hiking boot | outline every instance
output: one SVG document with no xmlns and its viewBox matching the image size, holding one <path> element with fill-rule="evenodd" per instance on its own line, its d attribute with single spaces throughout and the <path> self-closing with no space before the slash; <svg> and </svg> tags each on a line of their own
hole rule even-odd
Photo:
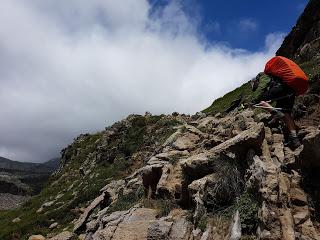
<svg viewBox="0 0 320 240">
<path fill-rule="evenodd" d="M 301 142 L 300 142 L 298 137 L 296 136 L 289 135 L 288 137 L 288 141 L 285 144 L 285 146 L 289 147 L 292 150 L 294 150 L 300 146 L 301 146 Z"/>
</svg>

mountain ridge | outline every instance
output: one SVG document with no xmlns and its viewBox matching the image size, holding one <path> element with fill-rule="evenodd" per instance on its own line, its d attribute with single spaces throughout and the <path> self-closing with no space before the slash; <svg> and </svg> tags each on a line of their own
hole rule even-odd
<svg viewBox="0 0 320 240">
<path fill-rule="evenodd" d="M 17 171 L 23 171 L 37 173 L 48 173 L 52 172 L 57 169 L 54 167 L 58 165 L 57 164 L 53 162 L 58 161 L 57 157 L 46 162 L 42 163 L 23 162 L 11 160 L 7 158 L 1 157 L 0 158 L 0 169 L 12 170 Z M 52 164 L 53 168 L 50 168 Z"/>
</svg>

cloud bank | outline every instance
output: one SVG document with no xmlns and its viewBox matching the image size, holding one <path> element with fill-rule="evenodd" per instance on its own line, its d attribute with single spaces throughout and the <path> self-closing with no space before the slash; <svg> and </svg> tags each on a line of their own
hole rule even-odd
<svg viewBox="0 0 320 240">
<path fill-rule="evenodd" d="M 243 83 L 262 69 L 266 60 L 272 56 L 281 43 L 283 35 L 279 33 L 272 33 L 266 37 L 265 47 L 260 52 L 249 52 L 244 50 L 231 48 L 219 43 L 207 43 L 197 32 L 197 26 L 183 11 L 178 1 L 172 1 L 169 5 L 156 9 L 146 0 L 128 0 L 124 1 L 104 0 L 78 1 L 46 0 L 2 0 L 0 12 L 0 90 L 1 113 L 0 126 L 0 156 L 22 161 L 43 161 L 58 155 L 59 151 L 80 133 L 100 130 L 131 113 L 142 113 L 149 111 L 154 114 L 177 112 L 192 113 L 201 110 L 210 105 L 213 100 Z"/>
</svg>

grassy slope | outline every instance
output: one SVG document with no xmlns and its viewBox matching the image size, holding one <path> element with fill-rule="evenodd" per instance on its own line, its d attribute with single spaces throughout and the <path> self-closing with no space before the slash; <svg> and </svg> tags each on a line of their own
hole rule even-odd
<svg viewBox="0 0 320 240">
<path fill-rule="evenodd" d="M 232 102 L 240 98 L 241 97 L 242 98 L 241 102 L 244 103 L 250 103 L 256 99 L 256 98 L 260 93 L 259 88 L 256 92 L 252 93 L 250 85 L 249 82 L 248 82 L 239 87 L 234 90 L 215 100 L 212 104 L 212 105 L 207 108 L 203 110 L 203 112 L 208 113 L 215 114 L 219 112 L 223 112 L 229 107 Z M 309 77 L 311 80 L 311 88 L 312 86 L 312 78 L 316 75 L 320 73 L 320 68 L 319 64 L 315 61 L 309 61 L 311 62 L 306 62 L 300 65 L 301 67 Z"/>
<path fill-rule="evenodd" d="M 103 137 L 104 132 L 88 135 L 81 141 L 75 142 L 68 147 L 67 157 L 69 161 L 60 174 L 51 177 L 46 185 L 40 194 L 34 197 L 20 208 L 15 210 L 7 211 L 0 211 L 0 240 L 11 239 L 27 239 L 30 234 L 40 234 L 45 235 L 49 233 L 61 232 L 66 227 L 72 227 L 69 223 L 80 215 L 77 209 L 87 206 L 93 199 L 99 195 L 100 189 L 112 180 L 124 178 L 134 170 L 130 161 L 130 157 L 144 146 L 156 142 L 159 146 L 170 135 L 175 131 L 173 127 L 181 123 L 174 119 L 169 119 L 162 114 L 161 116 L 136 116 L 130 119 L 131 126 L 123 131 L 119 136 L 109 143 L 107 147 L 109 149 L 118 144 L 120 139 L 122 141 L 113 164 L 105 162 L 98 163 L 93 169 L 91 173 L 83 177 L 79 173 L 79 169 L 83 164 L 89 155 L 96 150 Z M 54 200 L 61 193 L 61 197 L 51 206 L 47 208 L 41 213 L 35 212 L 40 208 L 43 203 Z M 54 230 L 49 230 L 49 226 L 55 221 L 59 222 L 59 227 Z M 22 220 L 17 223 L 12 223 L 12 220 L 18 217 Z M 81 149 L 78 155 L 74 153 Z"/>
<path fill-rule="evenodd" d="M 33 198 L 19 209 L 11 211 L 4 211 L 0 212 L 0 239 L 8 239 L 10 235 L 14 233 L 16 236 L 23 237 L 30 233 L 40 233 L 45 234 L 49 232 L 49 226 L 54 222 L 50 219 L 58 219 L 61 228 L 55 229 L 58 231 L 67 226 L 78 214 L 74 211 L 70 211 L 76 207 L 80 207 L 93 198 L 98 194 L 100 189 L 107 183 L 107 179 L 101 176 L 107 176 L 114 177 L 115 173 L 119 171 L 119 169 L 115 169 L 114 166 L 108 166 L 100 168 L 96 168 L 95 173 L 91 179 L 91 175 L 86 176 L 81 180 L 77 170 L 84 160 L 84 156 L 94 148 L 94 141 L 98 138 L 100 134 L 90 135 L 83 143 L 81 154 L 75 159 L 67 165 L 65 170 L 60 174 L 51 178 L 40 194 Z M 59 193 L 64 195 L 56 202 L 61 202 L 45 209 L 45 213 L 36 213 L 36 212 L 44 202 L 52 201 Z M 21 222 L 17 223 L 12 223 L 11 220 L 17 217 L 21 217 Z M 70 189 L 70 191 L 65 191 L 65 189 Z M 72 194 L 75 193 L 81 193 L 82 194 Z"/>
</svg>

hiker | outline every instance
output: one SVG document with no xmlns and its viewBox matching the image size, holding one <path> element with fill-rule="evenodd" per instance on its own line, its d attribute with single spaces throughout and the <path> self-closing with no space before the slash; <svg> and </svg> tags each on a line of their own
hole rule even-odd
<svg viewBox="0 0 320 240">
<path fill-rule="evenodd" d="M 259 103 L 254 106 L 268 110 L 273 115 L 273 122 L 277 120 L 283 120 L 288 130 L 288 138 L 286 144 L 289 147 L 294 150 L 301 145 L 297 135 L 296 125 L 291 114 L 294 105 L 295 97 L 296 96 L 304 94 L 308 88 L 308 78 L 298 65 L 284 57 L 277 56 L 268 61 L 266 65 L 263 73 L 259 73 L 251 82 L 252 91 L 256 91 L 260 83 L 262 78 L 270 80 L 265 83 L 265 86 L 259 99 Z M 274 108 L 270 103 L 271 101 L 277 101 Z"/>
</svg>

